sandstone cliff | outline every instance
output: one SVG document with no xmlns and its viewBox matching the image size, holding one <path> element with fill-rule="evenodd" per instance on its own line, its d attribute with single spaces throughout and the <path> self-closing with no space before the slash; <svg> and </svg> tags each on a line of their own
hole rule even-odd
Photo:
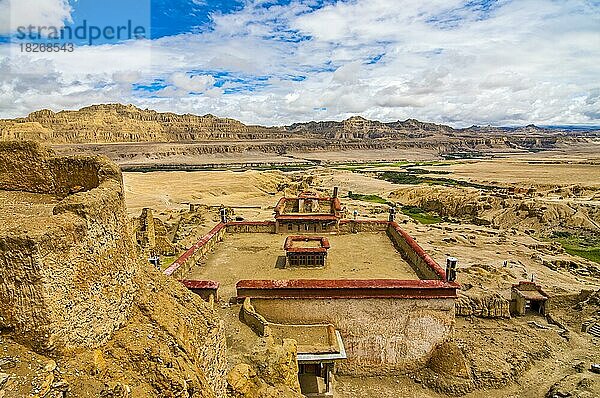
<svg viewBox="0 0 600 398">
<path fill-rule="evenodd" d="M 422 138 L 436 134 L 450 134 L 456 131 L 452 127 L 430 123 L 425 123 L 412 119 L 387 123 L 376 121 L 372 121 L 359 116 L 355 116 L 341 122 L 333 121 L 312 122 L 304 123 L 295 123 L 285 128 L 294 134 L 302 134 L 315 133 L 323 138 L 342 139 L 367 139 L 390 138 Z"/>
<path fill-rule="evenodd" d="M 209 114 L 202 116 L 187 114 L 161 113 L 151 110 L 142 110 L 132 105 L 110 104 L 101 104 L 83 108 L 79 110 L 54 112 L 46 109 L 34 112 L 26 117 L 9 120 L 0 120 L 0 140 L 32 140 L 55 144 L 135 142 L 164 142 L 181 143 L 203 141 L 220 141 L 283 140 L 296 139 L 294 143 L 285 142 L 278 144 L 281 148 L 270 148 L 269 151 L 281 153 L 291 149 L 311 150 L 318 145 L 328 147 L 341 143 L 354 146 L 334 149 L 361 149 L 364 144 L 370 149 L 394 148 L 395 143 L 404 143 L 409 147 L 431 146 L 451 144 L 452 148 L 446 148 L 446 152 L 458 149 L 475 149 L 479 146 L 490 147 L 508 147 L 524 149 L 553 147 L 564 134 L 532 126 L 514 129 L 476 126 L 466 129 L 455 129 L 447 125 L 421 122 L 414 119 L 384 123 L 355 116 L 343 121 L 327 121 L 299 123 L 281 127 L 250 126 L 229 118 L 219 118 Z M 305 139 L 326 140 L 312 147 L 297 148 Z"/>
<path fill-rule="evenodd" d="M 0 120 L 0 140 L 31 140 L 55 143 L 152 142 L 179 142 L 218 139 L 238 139 L 247 140 L 265 138 L 285 138 L 283 133 L 275 129 L 256 126 L 247 126 L 236 120 L 219 118 L 212 115 L 199 116 L 188 114 L 160 113 L 150 110 L 143 110 L 130 105 L 109 104 L 88 106 L 77 111 L 63 111 L 56 113 L 46 109 L 34 112 L 27 117 L 11 120 Z"/>
</svg>

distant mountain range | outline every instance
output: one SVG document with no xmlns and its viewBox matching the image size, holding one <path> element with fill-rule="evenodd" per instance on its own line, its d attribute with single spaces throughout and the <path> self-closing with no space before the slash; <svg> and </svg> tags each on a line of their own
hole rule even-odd
<svg viewBox="0 0 600 398">
<path fill-rule="evenodd" d="M 554 130 L 571 131 L 581 131 L 583 132 L 600 131 L 600 125 L 543 125 L 542 128 Z"/>
<path fill-rule="evenodd" d="M 597 135 L 600 130 L 596 127 L 588 128 L 577 126 L 556 126 L 540 127 L 533 125 L 518 127 L 473 126 L 465 129 L 456 129 L 446 125 L 423 122 L 413 119 L 386 123 L 355 116 L 343 121 L 315 121 L 278 127 L 247 125 L 234 119 L 217 117 L 209 114 L 202 116 L 187 114 L 161 113 L 151 110 L 143 110 L 132 105 L 112 104 L 102 104 L 85 107 L 79 110 L 54 112 L 49 110 L 36 111 L 24 118 L 0 120 L 0 140 L 33 140 L 56 144 L 135 142 L 175 142 L 267 140 L 277 140 L 301 138 L 305 139 L 347 141 L 408 141 L 430 140 L 438 138 L 454 139 L 467 138 L 475 139 L 506 136 L 532 139 L 576 134 Z"/>
</svg>

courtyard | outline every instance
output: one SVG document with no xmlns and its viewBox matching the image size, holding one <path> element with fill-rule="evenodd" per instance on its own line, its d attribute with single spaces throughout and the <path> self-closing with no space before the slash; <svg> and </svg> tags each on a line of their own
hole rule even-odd
<svg viewBox="0 0 600 398">
<path fill-rule="evenodd" d="M 185 279 L 202 280 L 212 280 L 220 282 L 219 295 L 225 300 L 236 295 L 235 284 L 242 279 L 391 279 L 418 279 L 417 275 L 411 267 L 402 257 L 384 232 L 363 232 L 355 234 L 326 235 L 331 247 L 328 251 L 327 265 L 322 268 L 285 268 L 285 252 L 283 247 L 287 234 L 249 233 L 227 234 L 224 240 L 216 245 L 216 249 L 189 272 Z"/>
</svg>

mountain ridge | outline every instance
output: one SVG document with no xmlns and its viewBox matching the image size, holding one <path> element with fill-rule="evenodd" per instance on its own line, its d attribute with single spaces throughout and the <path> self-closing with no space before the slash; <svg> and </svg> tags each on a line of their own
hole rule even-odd
<svg viewBox="0 0 600 398">
<path fill-rule="evenodd" d="M 12 119 L 0 119 L 0 140 L 27 140 L 42 141 L 54 144 L 85 143 L 141 142 L 183 142 L 231 140 L 275 140 L 301 138 L 338 140 L 412 140 L 438 136 L 451 137 L 470 136 L 474 138 L 478 136 L 525 135 L 556 134 L 556 130 L 547 129 L 533 125 L 514 127 L 473 126 L 459 130 L 447 125 L 421 121 L 411 118 L 402 121 L 384 122 L 366 119 L 362 116 L 353 116 L 341 121 L 311 121 L 282 126 L 271 126 L 249 125 L 232 118 L 223 118 L 212 115 L 179 114 L 139 108 L 131 104 L 99 104 L 83 107 L 78 110 L 64 110 L 57 112 L 47 109 L 36 110 L 25 117 Z"/>
</svg>

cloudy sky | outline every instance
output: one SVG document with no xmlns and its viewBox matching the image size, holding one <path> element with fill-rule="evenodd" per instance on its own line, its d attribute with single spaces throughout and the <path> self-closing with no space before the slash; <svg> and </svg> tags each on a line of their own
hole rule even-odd
<svg viewBox="0 0 600 398">
<path fill-rule="evenodd" d="M 475 124 L 600 124 L 600 0 L 355 0 L 349 1 L 305 0 L 259 1 L 211 0 L 0 0 L 0 117 L 18 117 L 38 109 L 75 109 L 95 103 L 121 102 L 168 112 L 223 115 L 251 123 L 277 125 L 309 120 L 342 119 L 355 115 L 387 121 L 411 118 L 460 126 Z M 17 37 L 19 26 L 79 27 L 84 23 L 98 27 L 121 26 L 129 20 L 148 30 L 146 39 L 112 40 L 101 38 L 90 46 L 83 40 L 71 40 L 75 45 L 73 53 L 22 53 Z"/>
</svg>

